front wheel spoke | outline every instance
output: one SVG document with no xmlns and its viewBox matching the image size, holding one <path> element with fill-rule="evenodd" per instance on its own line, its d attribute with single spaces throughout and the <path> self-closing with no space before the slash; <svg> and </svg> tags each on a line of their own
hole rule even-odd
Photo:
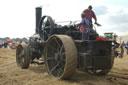
<svg viewBox="0 0 128 85">
<path fill-rule="evenodd" d="M 19 57 L 22 57 L 24 54 L 24 50 L 22 50 L 22 51 L 19 55 Z"/>
<path fill-rule="evenodd" d="M 24 58 L 20 58 L 20 64 L 22 65 L 24 62 Z"/>
<path fill-rule="evenodd" d="M 59 63 L 57 63 L 51 70 L 52 73 L 59 65 Z"/>
</svg>

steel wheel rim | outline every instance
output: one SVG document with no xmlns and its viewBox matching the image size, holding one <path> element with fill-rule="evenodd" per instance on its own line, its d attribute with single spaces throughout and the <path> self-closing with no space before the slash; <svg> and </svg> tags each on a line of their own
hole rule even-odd
<svg viewBox="0 0 128 85">
<path fill-rule="evenodd" d="M 63 74 L 64 70 L 65 62 L 65 52 L 64 47 L 62 43 L 59 39 L 59 38 L 54 37 L 52 40 L 51 38 L 51 40 L 48 44 L 48 48 L 50 49 L 47 49 L 47 51 L 52 53 L 48 54 L 47 55 L 47 59 L 46 57 L 47 63 L 48 67 L 49 65 L 49 71 L 52 73 L 50 75 L 54 76 L 59 77 Z"/>
<path fill-rule="evenodd" d="M 17 49 L 16 57 L 17 55 L 16 59 L 17 57 L 17 61 L 18 65 L 22 66 L 24 62 L 24 58 L 25 54 L 24 50 L 22 46 L 18 46 Z"/>
</svg>

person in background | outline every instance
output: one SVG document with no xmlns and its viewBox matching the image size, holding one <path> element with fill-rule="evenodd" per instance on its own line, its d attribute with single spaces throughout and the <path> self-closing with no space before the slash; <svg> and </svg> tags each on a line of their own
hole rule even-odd
<svg viewBox="0 0 128 85">
<path fill-rule="evenodd" d="M 121 52 L 119 57 L 122 58 L 123 58 L 124 48 L 125 44 L 124 41 L 120 44 L 119 48 L 120 46 Z"/>
<path fill-rule="evenodd" d="M 29 44 L 29 40 L 27 40 L 23 41 L 27 44 Z"/>
<path fill-rule="evenodd" d="M 127 51 L 127 56 L 128 54 L 128 40 L 125 45 L 125 47 Z"/>
<path fill-rule="evenodd" d="M 6 40 L 4 43 L 4 48 L 7 48 L 8 44 Z"/>
<path fill-rule="evenodd" d="M 1 40 L 0 43 L 0 48 L 2 48 L 3 44 Z"/>
<path fill-rule="evenodd" d="M 19 42 L 17 40 L 15 43 L 15 47 L 16 49 L 19 44 Z"/>
<path fill-rule="evenodd" d="M 11 41 L 9 44 L 9 48 L 12 48 L 13 43 Z"/>
</svg>

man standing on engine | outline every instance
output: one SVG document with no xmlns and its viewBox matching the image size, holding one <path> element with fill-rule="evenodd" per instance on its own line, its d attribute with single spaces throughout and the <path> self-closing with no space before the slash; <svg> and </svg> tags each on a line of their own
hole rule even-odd
<svg viewBox="0 0 128 85">
<path fill-rule="evenodd" d="M 97 18 L 94 11 L 93 12 L 92 7 L 93 6 L 89 5 L 87 10 L 86 8 L 83 12 L 84 15 L 85 13 L 86 18 L 87 18 L 90 24 L 90 27 L 93 28 L 92 21 L 92 17 L 95 21 L 95 23 L 97 26 L 101 26 L 101 25 L 97 23 Z"/>
</svg>

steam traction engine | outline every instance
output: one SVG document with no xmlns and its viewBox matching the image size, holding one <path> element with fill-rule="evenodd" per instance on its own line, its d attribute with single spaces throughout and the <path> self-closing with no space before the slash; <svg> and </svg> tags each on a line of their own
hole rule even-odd
<svg viewBox="0 0 128 85">
<path fill-rule="evenodd" d="M 44 61 L 45 65 L 47 71 L 50 76 L 55 77 L 61 79 L 68 79 L 73 73 L 77 69 L 84 71 L 90 72 L 99 75 L 104 75 L 108 73 L 111 69 L 113 65 L 114 59 L 114 54 L 113 50 L 112 43 L 111 41 L 106 41 L 96 40 L 96 39 L 98 36 L 97 32 L 94 30 L 91 31 L 89 35 L 89 40 L 83 41 L 85 40 L 81 40 L 81 34 L 76 24 L 64 25 L 64 26 L 56 24 L 52 19 L 50 16 L 45 16 L 41 17 L 42 15 L 42 8 L 38 7 L 36 9 L 36 33 L 30 37 L 29 42 L 29 44 L 21 43 L 23 44 L 18 45 L 17 49 L 16 50 L 16 59 L 17 65 L 23 69 L 26 68 L 28 68 L 31 63 L 35 63 L 41 64 L 38 62 L 34 60 L 39 60 L 41 61 L 44 57 Z"/>
</svg>

